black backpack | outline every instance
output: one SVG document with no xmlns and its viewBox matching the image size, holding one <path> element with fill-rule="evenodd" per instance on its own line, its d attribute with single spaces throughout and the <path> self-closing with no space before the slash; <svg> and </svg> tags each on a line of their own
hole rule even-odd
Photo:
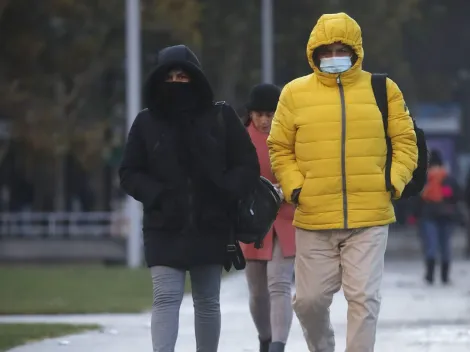
<svg viewBox="0 0 470 352">
<path fill-rule="evenodd" d="M 239 200 L 237 205 L 233 212 L 232 216 L 234 224 L 227 248 L 230 261 L 225 266 L 226 271 L 230 271 L 232 264 L 236 270 L 241 270 L 245 268 L 246 263 L 239 245 L 239 241 L 246 244 L 254 244 L 255 248 L 261 248 L 264 239 L 271 228 L 277 216 L 281 206 L 282 201 L 273 184 L 268 180 L 261 176 L 250 194 L 244 198 Z M 217 117 L 220 128 L 225 132 L 225 123 L 223 113 L 223 107 L 226 102 L 218 102 L 214 105 L 218 108 Z"/>
<path fill-rule="evenodd" d="M 391 172 L 392 156 L 393 151 L 390 137 L 388 135 L 388 100 L 386 84 L 387 74 L 372 74 L 371 81 L 373 90 L 377 105 L 381 111 L 383 122 L 387 147 L 385 174 L 386 190 L 391 191 L 392 187 L 390 173 Z M 418 127 L 415 120 L 413 118 L 414 129 L 417 138 L 418 156 L 418 160 L 417 167 L 413 173 L 412 179 L 405 187 L 402 193 L 401 199 L 406 199 L 420 194 L 427 180 L 428 156 L 428 151 L 424 131 Z"/>
</svg>

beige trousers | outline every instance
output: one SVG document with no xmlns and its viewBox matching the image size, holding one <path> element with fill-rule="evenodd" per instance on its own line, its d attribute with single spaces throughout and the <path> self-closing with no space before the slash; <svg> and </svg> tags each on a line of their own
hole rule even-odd
<svg viewBox="0 0 470 352">
<path fill-rule="evenodd" d="M 309 231 L 301 229 L 296 229 L 296 239 L 297 249 L 295 265 L 295 275 L 296 293 L 294 297 L 294 310 L 301 324 L 310 352 L 334 352 L 335 348 L 334 333 L 330 323 L 329 308 L 332 302 L 333 296 L 342 287 L 348 303 L 347 344 L 346 352 L 374 352 L 376 328 L 380 306 L 380 291 L 388 233 L 388 226 L 378 226 L 376 227 L 347 230 Z"/>
</svg>

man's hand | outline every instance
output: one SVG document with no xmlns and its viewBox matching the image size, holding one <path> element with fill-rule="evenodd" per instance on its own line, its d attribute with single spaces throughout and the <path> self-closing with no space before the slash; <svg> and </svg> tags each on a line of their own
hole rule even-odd
<svg viewBox="0 0 470 352">
<path fill-rule="evenodd" d="M 301 192 L 301 188 L 294 189 L 291 196 L 292 201 L 296 207 L 299 205 L 299 197 Z"/>
</svg>

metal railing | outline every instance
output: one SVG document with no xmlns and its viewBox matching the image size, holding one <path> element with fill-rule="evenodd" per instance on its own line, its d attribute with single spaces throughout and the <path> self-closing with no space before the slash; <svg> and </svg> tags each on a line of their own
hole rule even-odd
<svg viewBox="0 0 470 352">
<path fill-rule="evenodd" d="M 26 238 L 49 237 L 90 237 L 94 238 L 111 237 L 126 237 L 128 232 L 128 222 L 121 212 L 27 212 L 5 213 L 0 213 L 0 237 L 22 237 Z"/>
</svg>

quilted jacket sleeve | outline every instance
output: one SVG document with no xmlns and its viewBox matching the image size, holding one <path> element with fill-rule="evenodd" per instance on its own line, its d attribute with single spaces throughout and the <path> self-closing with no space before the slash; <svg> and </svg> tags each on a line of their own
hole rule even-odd
<svg viewBox="0 0 470 352">
<path fill-rule="evenodd" d="M 231 131 L 227 135 L 227 156 L 229 164 L 229 168 L 223 177 L 223 185 L 229 196 L 234 199 L 239 199 L 247 194 L 255 185 L 260 176 L 260 167 L 255 147 L 252 142 L 249 135 L 237 114 L 233 108 L 226 103 L 224 106 L 224 115 L 227 131 Z"/>
<path fill-rule="evenodd" d="M 298 166 L 295 153 L 296 127 L 295 122 L 294 103 L 291 92 L 287 84 L 282 91 L 275 115 L 273 120 L 270 134 L 267 141 L 268 145 L 272 170 L 280 184 L 287 201 L 292 203 L 292 192 L 296 189 L 301 188 L 304 182 L 304 177 Z"/>
<path fill-rule="evenodd" d="M 152 207 L 163 190 L 163 186 L 151 177 L 147 168 L 147 155 L 146 149 L 141 132 L 141 127 L 143 115 L 142 111 L 134 121 L 130 130 L 119 169 L 120 184 L 122 189 L 129 195 L 141 203 L 147 208 Z"/>
<path fill-rule="evenodd" d="M 413 124 L 412 120 L 405 102 L 402 93 L 396 83 L 387 78 L 388 103 L 389 109 L 389 115 L 388 134 L 391 140 L 393 152 L 391 170 L 391 181 L 395 190 L 394 199 L 400 198 L 404 188 L 411 180 L 413 172 L 417 166 L 418 152 Z"/>
</svg>

